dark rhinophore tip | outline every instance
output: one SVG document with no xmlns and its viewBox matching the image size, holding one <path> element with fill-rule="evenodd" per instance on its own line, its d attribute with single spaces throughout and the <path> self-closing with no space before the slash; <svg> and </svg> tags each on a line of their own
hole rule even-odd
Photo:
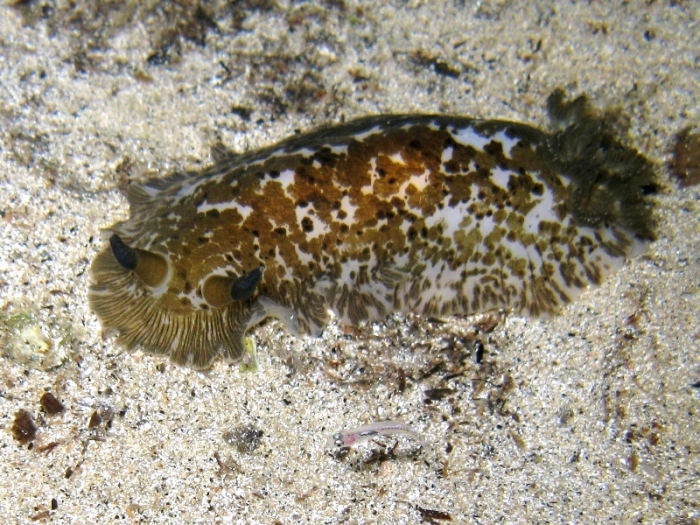
<svg viewBox="0 0 700 525">
<path fill-rule="evenodd" d="M 148 286 L 155 287 L 163 283 L 168 274 L 168 265 L 165 258 L 159 254 L 128 246 L 117 234 L 113 234 L 109 240 L 112 253 L 117 262 L 122 268 L 134 272 L 138 278 Z"/>
<path fill-rule="evenodd" d="M 254 293 L 262 278 L 265 267 L 260 265 L 259 267 L 237 278 L 231 276 L 213 275 L 207 278 L 202 288 L 202 293 L 204 298 L 210 306 L 217 308 L 225 306 L 234 302 L 240 302 L 249 299 Z"/>
<path fill-rule="evenodd" d="M 249 298 L 254 292 L 262 277 L 264 269 L 264 266 L 259 266 L 258 268 L 238 278 L 231 287 L 231 298 L 235 301 L 243 301 Z"/>
<path fill-rule="evenodd" d="M 133 271 L 137 268 L 138 262 L 138 258 L 136 252 L 122 241 L 122 240 L 117 234 L 113 234 L 109 240 L 112 252 L 116 260 L 124 269 Z"/>
</svg>

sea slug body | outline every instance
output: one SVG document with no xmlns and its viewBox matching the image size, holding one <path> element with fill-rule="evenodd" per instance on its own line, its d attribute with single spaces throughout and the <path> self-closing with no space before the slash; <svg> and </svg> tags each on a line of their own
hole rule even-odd
<svg viewBox="0 0 700 525">
<path fill-rule="evenodd" d="M 567 102 L 559 89 L 550 96 L 547 107 L 555 127 L 550 133 L 516 122 L 435 115 L 374 116 L 292 137 L 274 146 L 238 155 L 219 155 L 215 165 L 199 173 L 180 173 L 129 187 L 130 218 L 109 228 L 110 244 L 93 262 L 90 302 L 106 329 L 118 332 L 118 342 L 128 348 L 169 355 L 174 362 L 206 368 L 219 353 L 232 362 L 243 356 L 245 332 L 268 316 L 277 318 L 294 334 L 320 334 L 333 310 L 344 324 L 381 319 L 393 311 L 439 317 L 498 309 L 536 316 L 553 313 L 635 255 L 642 253 L 654 237 L 650 205 L 645 195 L 654 190 L 652 164 L 612 135 L 605 117 L 593 111 L 584 96 Z"/>
</svg>

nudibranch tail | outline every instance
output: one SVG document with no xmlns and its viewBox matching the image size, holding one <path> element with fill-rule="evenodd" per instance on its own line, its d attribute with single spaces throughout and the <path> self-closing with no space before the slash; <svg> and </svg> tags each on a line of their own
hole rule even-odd
<svg viewBox="0 0 700 525">
<path fill-rule="evenodd" d="M 656 191 L 653 166 L 648 160 L 634 149 L 623 144 L 611 131 L 611 124 L 606 115 L 595 112 L 583 95 L 567 103 L 564 92 L 558 88 L 548 98 L 548 112 L 555 129 L 549 139 L 552 167 L 571 179 L 570 189 L 572 208 L 571 212 L 579 223 L 596 227 L 614 227 L 631 233 L 637 242 L 630 255 L 635 255 L 645 250 L 649 242 L 655 240 L 654 225 L 649 202 L 646 196 Z"/>
<path fill-rule="evenodd" d="M 649 194 L 655 189 L 651 162 L 617 138 L 607 116 L 594 111 L 584 96 L 568 102 L 558 89 L 547 100 L 554 131 L 546 132 L 521 123 L 436 115 L 395 115 L 370 117 L 296 136 L 264 149 L 237 155 L 217 150 L 215 165 L 199 173 L 185 172 L 129 187 L 130 219 L 110 227 L 110 244 L 93 262 L 90 302 L 106 329 L 118 332 L 117 342 L 128 348 L 169 355 L 174 362 L 205 369 L 219 353 L 231 362 L 244 354 L 243 338 L 247 330 L 267 317 L 277 317 L 291 333 L 319 335 L 333 311 L 342 322 L 356 324 L 366 320 L 380 320 L 393 311 L 439 317 L 498 309 L 534 316 L 551 315 L 633 256 L 643 252 L 655 236 Z"/>
</svg>

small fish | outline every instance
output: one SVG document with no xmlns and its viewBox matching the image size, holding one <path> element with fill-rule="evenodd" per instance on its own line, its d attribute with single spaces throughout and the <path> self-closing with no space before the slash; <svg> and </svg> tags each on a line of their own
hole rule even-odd
<svg viewBox="0 0 700 525">
<path fill-rule="evenodd" d="M 391 435 L 401 435 L 416 440 L 423 446 L 426 444 L 421 435 L 412 429 L 406 424 L 400 420 L 391 420 L 372 423 L 364 426 L 337 432 L 331 438 L 328 444 L 339 448 L 346 447 L 350 447 L 378 436 Z"/>
<path fill-rule="evenodd" d="M 268 317 L 277 318 L 292 335 L 320 335 L 334 312 L 340 322 L 353 325 L 366 321 L 380 321 L 393 311 L 433 317 L 468 315 L 497 310 L 532 316 L 551 315 L 634 256 L 643 253 L 655 236 L 648 193 L 654 192 L 652 163 L 613 135 L 608 117 L 594 112 L 584 96 L 568 102 L 560 89 L 547 100 L 553 130 L 546 131 L 516 122 L 441 115 L 377 115 L 295 136 L 269 148 L 238 154 L 216 152 L 214 165 L 200 172 L 186 172 L 128 187 L 131 217 L 108 228 L 109 245 L 94 259 L 89 300 L 107 332 L 117 332 L 117 342 L 128 349 L 167 355 L 176 363 L 206 369 L 219 354 L 232 363 L 245 356 L 245 332 Z"/>
</svg>

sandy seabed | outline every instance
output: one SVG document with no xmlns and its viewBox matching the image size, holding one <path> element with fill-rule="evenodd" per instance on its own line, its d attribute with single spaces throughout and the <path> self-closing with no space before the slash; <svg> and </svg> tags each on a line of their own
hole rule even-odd
<svg viewBox="0 0 700 525">
<path fill-rule="evenodd" d="M 700 322 L 700 218 L 697 187 L 679 189 L 665 165 L 676 133 L 700 120 L 700 8 L 694 2 L 394 2 L 383 5 L 348 1 L 148 4 L 99 2 L 67 4 L 45 0 L 0 9 L 0 523 L 350 523 L 408 524 L 452 519 L 453 523 L 700 523 Z M 660 193 L 654 197 L 660 237 L 647 252 L 550 320 L 513 317 L 434 321 L 398 316 L 351 331 L 332 324 L 320 339 L 290 337 L 273 321 L 252 331 L 259 352 L 257 373 L 219 362 L 206 373 L 175 367 L 162 358 L 123 352 L 107 337 L 86 303 L 90 262 L 104 244 L 99 230 L 129 216 L 124 190 L 128 182 L 211 164 L 209 147 L 219 139 L 236 152 L 267 145 L 296 131 L 373 113 L 438 112 L 511 119 L 546 126 L 544 100 L 559 85 L 573 94 L 586 93 L 601 107 L 618 107 L 629 120 L 629 141 L 656 164 Z M 328 438 L 339 429 L 400 416 L 430 443 L 422 451 L 405 438 L 369 441 L 341 455 L 327 448 Z M 37 426 L 36 438 L 23 444 L 14 438 L 12 428 L 19 410 L 26 410 Z M 58 398 L 66 410 L 51 416 L 39 403 L 46 391 Z"/>
</svg>

